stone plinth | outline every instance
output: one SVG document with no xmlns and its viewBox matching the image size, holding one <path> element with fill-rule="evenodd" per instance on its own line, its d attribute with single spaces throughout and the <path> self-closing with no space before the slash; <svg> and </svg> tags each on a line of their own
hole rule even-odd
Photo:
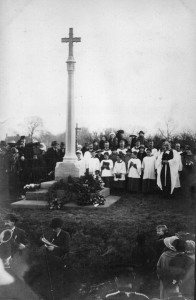
<svg viewBox="0 0 196 300">
<path fill-rule="evenodd" d="M 63 179 L 66 183 L 69 176 L 74 177 L 79 177 L 79 168 L 77 163 L 77 159 L 67 159 L 62 162 L 58 162 L 56 165 L 55 172 L 55 180 L 58 181 L 62 179 Z"/>
</svg>

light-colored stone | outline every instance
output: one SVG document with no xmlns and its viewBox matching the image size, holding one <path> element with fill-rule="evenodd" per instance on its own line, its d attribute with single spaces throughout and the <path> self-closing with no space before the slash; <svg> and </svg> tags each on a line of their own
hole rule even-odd
<svg viewBox="0 0 196 300">
<path fill-rule="evenodd" d="M 41 190 L 26 192 L 26 200 L 40 200 L 47 201 L 48 191 L 47 189 L 39 189 Z"/>
<path fill-rule="evenodd" d="M 79 177 L 79 168 L 77 164 L 77 159 L 68 159 L 61 162 L 57 163 L 55 170 L 55 180 L 57 181 L 61 179 L 63 179 L 66 183 L 69 176 L 74 177 Z"/>
<path fill-rule="evenodd" d="M 103 189 L 98 193 L 105 198 L 109 196 L 110 194 L 110 188 L 105 188 Z"/>
<path fill-rule="evenodd" d="M 11 207 L 14 208 L 41 208 L 49 206 L 47 205 L 49 204 L 45 201 L 30 200 L 26 201 L 28 200 L 22 200 L 20 201 L 19 201 L 11 203 Z"/>
<path fill-rule="evenodd" d="M 40 188 L 43 189 L 47 189 L 53 185 L 53 184 L 57 182 L 58 181 L 53 180 L 52 181 L 42 182 Z"/>
</svg>

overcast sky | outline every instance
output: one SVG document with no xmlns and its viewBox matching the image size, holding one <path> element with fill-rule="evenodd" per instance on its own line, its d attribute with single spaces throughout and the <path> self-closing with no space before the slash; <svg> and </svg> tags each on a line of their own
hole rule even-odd
<svg viewBox="0 0 196 300">
<path fill-rule="evenodd" d="M 43 118 L 45 128 L 54 133 L 64 132 L 66 122 L 67 76 L 66 61 L 68 57 L 68 44 L 61 43 L 61 38 L 68 37 L 70 27 L 74 27 L 74 35 L 81 38 L 81 43 L 74 43 L 74 56 L 76 61 L 75 72 L 75 87 L 76 121 L 80 126 L 85 126 L 92 130 L 99 130 L 105 127 L 123 128 L 128 131 L 143 129 L 148 133 L 154 133 L 169 117 L 174 120 L 177 130 L 188 128 L 195 129 L 196 123 L 195 113 L 196 109 L 196 0 L 0 0 L 0 99 L 1 103 L 0 116 L 0 122 L 6 121 L 1 127 L 1 139 L 13 129 L 23 134 L 24 128 L 18 126 L 26 117 L 35 115 Z"/>
</svg>

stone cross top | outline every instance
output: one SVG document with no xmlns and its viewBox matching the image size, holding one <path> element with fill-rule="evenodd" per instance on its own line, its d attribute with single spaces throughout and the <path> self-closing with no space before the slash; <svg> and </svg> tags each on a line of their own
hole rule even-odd
<svg viewBox="0 0 196 300">
<path fill-rule="evenodd" d="M 81 42 L 81 38 L 77 37 L 73 37 L 73 28 L 69 28 L 69 38 L 63 38 L 62 37 L 61 42 L 68 42 L 69 44 L 69 58 L 73 58 L 73 43 L 76 42 Z"/>
</svg>

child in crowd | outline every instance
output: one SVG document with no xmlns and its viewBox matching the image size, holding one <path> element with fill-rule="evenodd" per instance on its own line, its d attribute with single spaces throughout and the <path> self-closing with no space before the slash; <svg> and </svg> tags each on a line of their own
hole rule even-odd
<svg viewBox="0 0 196 300">
<path fill-rule="evenodd" d="M 84 176 L 86 171 L 85 160 L 84 161 L 83 156 L 81 159 L 82 154 L 81 151 L 77 151 L 76 153 L 77 159 L 77 165 L 79 168 L 79 177 L 82 176 Z"/>
<path fill-rule="evenodd" d="M 94 175 L 95 173 L 95 171 L 100 169 L 100 162 L 98 158 L 97 159 L 95 150 L 92 150 L 91 153 L 91 157 L 88 161 L 87 163 L 88 165 L 87 167 L 89 174 Z"/>
<path fill-rule="evenodd" d="M 168 231 L 168 229 L 166 225 L 159 225 L 157 226 L 156 227 L 156 231 L 158 238 L 155 245 L 156 252 L 157 256 L 157 261 L 163 252 L 165 247 L 164 241 L 164 238 L 171 236 L 170 235 Z"/>
<path fill-rule="evenodd" d="M 132 158 L 128 161 L 128 191 L 133 192 L 139 192 L 140 185 L 141 167 L 141 162 L 137 157 L 137 153 L 135 150 L 132 154 Z"/>
<path fill-rule="evenodd" d="M 96 170 L 94 176 L 93 176 L 96 181 L 98 181 L 102 189 L 103 187 L 104 189 L 104 185 L 105 185 L 101 177 L 101 173 L 100 170 Z"/>
<path fill-rule="evenodd" d="M 113 162 L 110 158 L 109 160 L 109 154 L 110 153 L 106 152 L 104 154 L 104 159 L 102 160 L 100 165 L 101 169 L 101 175 L 103 182 L 104 180 L 105 186 L 105 187 L 109 187 L 110 189 L 111 185 L 113 176 Z"/>
<path fill-rule="evenodd" d="M 142 188 L 142 192 L 145 193 L 151 193 L 155 191 L 156 183 L 156 177 L 155 173 L 156 169 L 156 160 L 155 156 L 152 156 L 151 153 L 151 149 L 147 148 L 149 149 L 146 150 L 147 156 L 143 158 L 142 167 L 143 173 Z"/>
<path fill-rule="evenodd" d="M 126 170 L 125 162 L 122 159 L 122 155 L 118 154 L 117 157 L 117 161 L 115 162 L 113 171 L 114 175 L 114 187 L 119 188 L 124 188 L 125 184 L 125 180 Z"/>
</svg>

